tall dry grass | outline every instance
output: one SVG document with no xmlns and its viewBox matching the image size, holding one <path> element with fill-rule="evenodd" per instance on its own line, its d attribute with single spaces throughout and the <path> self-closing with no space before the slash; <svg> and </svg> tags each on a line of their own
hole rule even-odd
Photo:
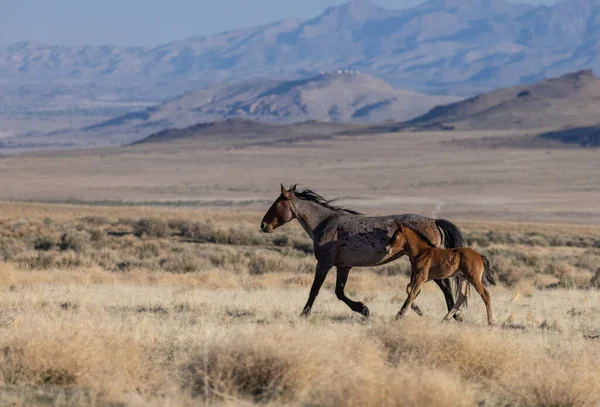
<svg viewBox="0 0 600 407">
<path fill-rule="evenodd" d="M 193 406 L 200 405 L 379 406 L 600 406 L 600 339 L 595 240 L 600 234 L 593 228 L 479 224 L 463 225 L 474 246 L 491 255 L 503 282 L 490 290 L 498 327 L 487 328 L 483 304 L 474 296 L 465 312 L 465 323 L 439 324 L 446 310 L 440 290 L 428 283 L 418 301 L 426 316 L 420 318 L 414 314 L 399 323 L 393 319 L 404 298 L 409 263 L 402 261 L 378 268 L 352 271 L 346 290 L 351 298 L 367 302 L 373 315 L 368 321 L 353 313 L 333 295 L 335 272 L 327 278 L 308 321 L 298 317 L 311 285 L 314 262 L 301 229 L 294 225 L 272 236 L 260 234 L 256 229 L 258 214 L 218 213 L 193 211 L 112 209 L 4 204 L 0 230 L 0 405 L 55 406 Z M 580 245 L 547 243 L 557 233 Z"/>
</svg>

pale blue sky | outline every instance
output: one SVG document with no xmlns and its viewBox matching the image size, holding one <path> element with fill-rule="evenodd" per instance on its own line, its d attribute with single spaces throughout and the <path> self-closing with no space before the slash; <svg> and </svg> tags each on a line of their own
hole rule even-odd
<svg viewBox="0 0 600 407">
<path fill-rule="evenodd" d="M 103 44 L 152 46 L 200 34 L 208 34 L 235 28 L 240 28 L 287 18 L 305 18 L 317 15 L 326 7 L 343 3 L 339 0 L 0 0 L 0 46 L 23 40 L 35 40 L 51 44 Z M 381 6 L 398 9 L 421 3 L 421 0 L 375 0 Z M 557 0 L 525 0 L 520 2 L 550 4 Z"/>
</svg>

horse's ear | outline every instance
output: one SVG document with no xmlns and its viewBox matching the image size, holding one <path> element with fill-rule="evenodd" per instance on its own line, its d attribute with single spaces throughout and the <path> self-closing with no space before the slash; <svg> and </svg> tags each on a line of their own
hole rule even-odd
<svg viewBox="0 0 600 407">
<path fill-rule="evenodd" d="M 396 222 L 397 226 L 397 231 L 401 233 L 403 233 L 403 224 L 399 220 Z"/>
<path fill-rule="evenodd" d="M 290 190 L 291 193 L 295 194 L 296 192 L 297 185 L 293 185 L 291 189 Z"/>
<path fill-rule="evenodd" d="M 291 195 L 286 189 L 283 185 L 282 183 L 281 185 L 281 194 L 287 199 L 291 199 Z"/>
</svg>

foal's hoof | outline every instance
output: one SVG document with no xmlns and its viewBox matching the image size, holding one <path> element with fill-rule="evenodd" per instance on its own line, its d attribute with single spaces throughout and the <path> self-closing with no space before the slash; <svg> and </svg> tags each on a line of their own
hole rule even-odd
<svg viewBox="0 0 600 407">
<path fill-rule="evenodd" d="M 456 321 L 463 322 L 464 318 L 464 316 L 462 314 L 456 313 L 453 317 Z"/>
<path fill-rule="evenodd" d="M 421 310 L 418 306 L 414 305 L 413 307 L 412 305 L 412 309 L 418 316 L 422 317 L 423 316 L 423 312 Z"/>
<path fill-rule="evenodd" d="M 367 318 L 369 317 L 370 313 L 370 312 L 367 306 L 365 305 L 363 305 L 363 307 L 361 311 L 360 310 L 360 314 Z"/>
<path fill-rule="evenodd" d="M 406 315 L 407 314 L 405 314 L 401 312 L 399 312 L 398 314 L 397 312 L 395 319 L 397 320 L 404 319 Z"/>
</svg>

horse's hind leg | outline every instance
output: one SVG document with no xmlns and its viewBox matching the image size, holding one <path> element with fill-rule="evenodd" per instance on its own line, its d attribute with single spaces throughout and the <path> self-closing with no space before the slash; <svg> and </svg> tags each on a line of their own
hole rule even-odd
<svg viewBox="0 0 600 407">
<path fill-rule="evenodd" d="M 369 309 L 364 303 L 351 300 L 345 294 L 344 290 L 351 267 L 337 267 L 337 277 L 336 282 L 335 293 L 338 299 L 342 301 L 347 305 L 355 312 L 359 313 L 366 317 L 369 317 Z"/>
<path fill-rule="evenodd" d="M 465 280 L 463 278 L 459 278 L 457 283 L 459 290 L 459 295 L 457 300 L 453 307 L 449 311 L 443 319 L 442 322 L 449 321 L 456 313 L 462 305 L 466 299 L 467 292 L 466 292 L 468 288 L 465 284 Z"/>
<path fill-rule="evenodd" d="M 443 292 L 448 312 L 452 310 L 455 304 L 454 297 L 453 299 L 451 284 L 450 279 L 443 279 L 441 280 L 434 280 L 435 282 Z M 463 321 L 463 316 L 459 309 L 454 314 L 454 318 L 458 321 Z"/>
</svg>

